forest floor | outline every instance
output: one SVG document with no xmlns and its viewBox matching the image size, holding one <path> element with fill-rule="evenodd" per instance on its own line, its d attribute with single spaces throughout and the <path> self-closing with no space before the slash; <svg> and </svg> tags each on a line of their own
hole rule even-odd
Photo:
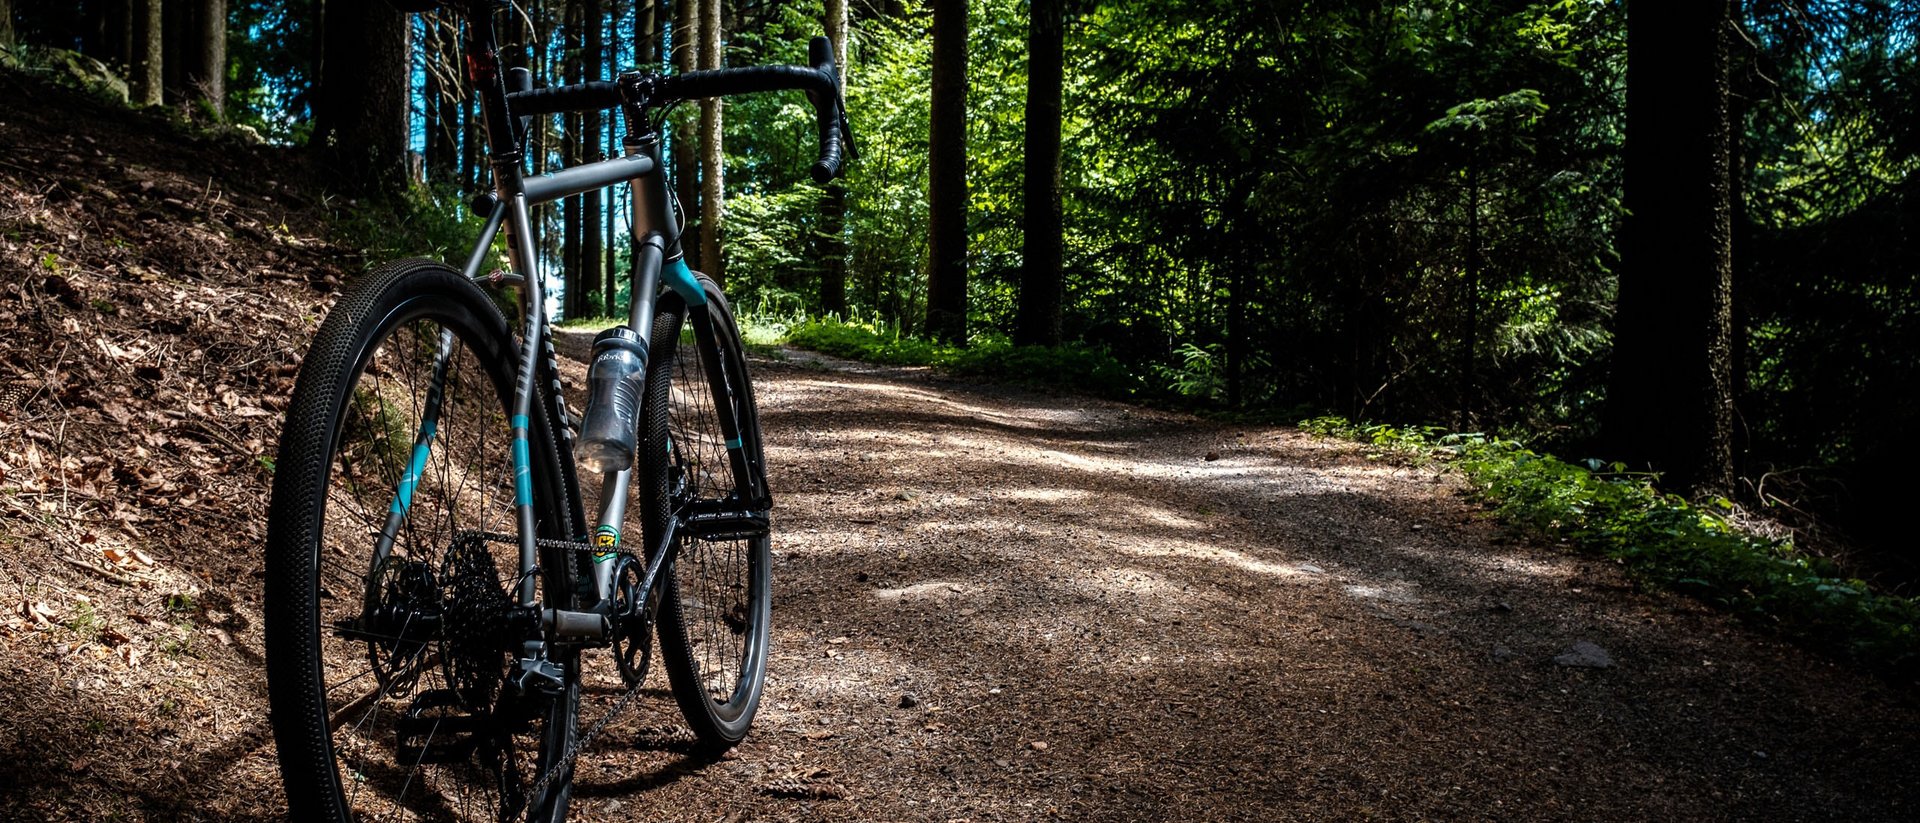
<svg viewBox="0 0 1920 823">
<path fill-rule="evenodd" d="M 790 352 L 754 360 L 776 505 L 774 641 L 766 698 L 749 741 L 718 762 L 692 757 L 658 670 L 640 706 L 584 754 L 574 809 L 579 820 L 769 821 L 1268 820 L 1903 820 L 1920 816 L 1912 765 L 1920 738 L 1916 698 L 1681 597 L 1639 590 L 1614 564 L 1503 531 L 1443 465 L 1401 466 L 1289 428 L 1232 426 L 1167 412 Z M 274 438 L 301 347 L 356 260 L 321 236 L 326 206 L 285 151 L 193 135 L 3 75 L 0 82 L 0 240 L 0 819 L 278 819 L 285 817 L 265 714 L 259 549 Z M 615 688 L 610 666 L 589 669 L 588 722 Z"/>
</svg>

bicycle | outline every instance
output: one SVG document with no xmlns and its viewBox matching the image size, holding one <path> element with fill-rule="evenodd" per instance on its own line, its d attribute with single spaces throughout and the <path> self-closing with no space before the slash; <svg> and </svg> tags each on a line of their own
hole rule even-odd
<svg viewBox="0 0 1920 823">
<path fill-rule="evenodd" d="M 828 41 L 810 43 L 810 66 L 766 66 L 664 75 L 629 71 L 612 80 L 536 90 L 526 69 L 502 71 L 493 34 L 501 0 L 394 3 L 414 12 L 442 4 L 466 15 L 463 51 L 481 105 L 495 189 L 475 202 L 487 220 L 462 270 L 424 259 L 383 265 L 347 289 L 329 312 L 301 367 L 280 442 L 268 528 L 265 633 L 272 724 L 290 809 L 304 819 L 477 818 L 561 821 L 568 813 L 577 758 L 637 696 L 651 662 L 650 637 L 657 633 L 674 700 L 705 752 L 723 751 L 746 736 L 761 698 L 770 637 L 770 506 L 757 409 L 737 326 L 721 288 L 687 266 L 679 249 L 680 226 L 662 163 L 661 122 L 668 107 L 685 100 L 785 89 L 808 92 L 820 132 L 819 183 L 838 177 L 854 150 Z M 628 322 L 596 337 L 578 437 L 563 400 L 528 214 L 532 205 L 630 183 L 633 214 Z M 521 169 L 526 130 L 533 116 L 618 107 L 627 117 L 622 156 L 531 178 Z M 595 649 L 608 649 L 626 689 L 596 723 L 581 730 L 582 664 Z M 602 480 L 598 517 L 588 528 L 575 453 Z M 522 326 L 518 340 L 485 286 L 516 291 Z M 512 272 L 480 274 L 495 239 L 504 230 Z M 627 520 L 630 508 L 641 525 L 637 550 Z"/>
</svg>

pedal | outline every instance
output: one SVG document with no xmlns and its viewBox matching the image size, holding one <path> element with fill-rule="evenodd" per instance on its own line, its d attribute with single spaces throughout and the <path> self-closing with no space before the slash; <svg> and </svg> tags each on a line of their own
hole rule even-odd
<svg viewBox="0 0 1920 823">
<path fill-rule="evenodd" d="M 476 749 L 486 729 L 486 719 L 465 712 L 456 692 L 446 689 L 424 691 L 414 699 L 402 717 L 396 720 L 396 761 L 405 767 L 420 763 L 445 764 L 466 762 Z"/>
</svg>

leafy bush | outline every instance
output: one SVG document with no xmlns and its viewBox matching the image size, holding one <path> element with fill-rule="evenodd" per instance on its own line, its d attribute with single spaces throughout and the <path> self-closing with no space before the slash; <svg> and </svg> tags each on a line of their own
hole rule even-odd
<svg viewBox="0 0 1920 823">
<path fill-rule="evenodd" d="M 1621 474 L 1619 465 L 1575 464 L 1535 452 L 1514 441 L 1474 435 L 1436 436 L 1437 430 L 1355 424 L 1337 417 L 1303 420 L 1300 427 L 1314 433 L 1363 441 L 1405 453 L 1450 454 L 1481 495 L 1504 520 L 1621 561 L 1636 576 L 1647 583 L 1684 592 L 1728 610 L 1748 622 L 1767 626 L 1880 671 L 1908 678 L 1920 672 L 1920 600 L 1872 591 L 1863 580 L 1839 578 L 1830 563 L 1795 550 L 1790 541 L 1744 533 L 1727 521 L 1731 503 L 1721 498 L 1702 506 L 1657 490 L 1647 475 Z"/>
</svg>

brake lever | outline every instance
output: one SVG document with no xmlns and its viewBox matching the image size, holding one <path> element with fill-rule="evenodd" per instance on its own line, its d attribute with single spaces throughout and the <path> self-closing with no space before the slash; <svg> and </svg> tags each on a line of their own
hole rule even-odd
<svg viewBox="0 0 1920 823">
<path fill-rule="evenodd" d="M 850 123 L 843 99 L 838 108 L 838 127 L 840 132 L 844 158 L 848 161 L 857 159 L 858 155 L 855 145 Z"/>
</svg>

